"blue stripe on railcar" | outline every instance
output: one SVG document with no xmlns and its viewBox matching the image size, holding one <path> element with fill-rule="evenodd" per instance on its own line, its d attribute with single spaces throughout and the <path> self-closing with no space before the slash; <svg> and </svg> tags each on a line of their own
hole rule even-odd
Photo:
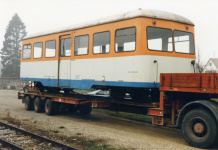
<svg viewBox="0 0 218 150">
<path fill-rule="evenodd" d="M 159 87 L 159 83 L 145 82 L 131 82 L 113 81 L 104 81 L 86 80 L 76 80 L 60 79 L 59 82 L 59 87 L 68 87 L 76 89 L 82 89 L 86 90 L 90 89 L 93 85 L 110 86 L 114 86 L 129 87 L 133 87 L 150 88 L 157 88 Z M 45 86 L 53 87 L 57 87 L 57 79 L 52 79 L 34 78 L 20 78 L 20 80 L 25 81 L 35 81 L 40 82 Z"/>
</svg>

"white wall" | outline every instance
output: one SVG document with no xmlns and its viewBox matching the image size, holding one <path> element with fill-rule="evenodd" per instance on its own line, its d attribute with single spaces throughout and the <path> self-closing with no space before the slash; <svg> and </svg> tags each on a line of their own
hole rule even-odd
<svg viewBox="0 0 218 150">
<path fill-rule="evenodd" d="M 203 73 L 209 73 L 209 70 L 212 74 L 212 72 L 215 73 L 214 71 L 218 72 L 217 68 L 216 67 L 212 61 L 211 62 L 211 58 L 206 65 L 203 71 Z"/>
</svg>

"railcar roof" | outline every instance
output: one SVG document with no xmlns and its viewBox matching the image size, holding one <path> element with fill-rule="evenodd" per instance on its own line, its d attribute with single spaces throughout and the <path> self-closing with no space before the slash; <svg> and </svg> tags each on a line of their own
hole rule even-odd
<svg viewBox="0 0 218 150">
<path fill-rule="evenodd" d="M 178 22 L 191 25 L 194 25 L 194 23 L 188 19 L 179 15 L 173 13 L 157 10 L 151 10 L 147 9 L 147 10 L 146 10 L 139 9 L 135 10 L 124 13 L 117 15 L 101 18 L 100 19 L 87 22 L 81 24 L 77 24 L 51 30 L 48 30 L 43 32 L 39 32 L 34 34 L 30 34 L 25 37 L 24 39 L 26 39 L 38 37 L 46 35 L 64 32 L 77 29 L 99 25 L 118 21 L 125 20 L 133 18 L 140 17 L 153 18 L 166 20 Z"/>
</svg>

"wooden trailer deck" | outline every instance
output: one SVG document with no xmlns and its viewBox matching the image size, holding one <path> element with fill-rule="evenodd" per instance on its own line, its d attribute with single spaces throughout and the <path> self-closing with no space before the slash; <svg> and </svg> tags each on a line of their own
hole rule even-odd
<svg viewBox="0 0 218 150">
<path fill-rule="evenodd" d="M 168 73 L 170 74 L 161 74 L 160 77 L 160 91 L 166 91 L 185 92 L 206 93 L 217 94 L 218 92 L 218 73 L 210 73 L 206 74 L 198 73 L 186 73 L 188 74 L 180 73 L 182 74 L 172 73 L 174 74 Z"/>
</svg>

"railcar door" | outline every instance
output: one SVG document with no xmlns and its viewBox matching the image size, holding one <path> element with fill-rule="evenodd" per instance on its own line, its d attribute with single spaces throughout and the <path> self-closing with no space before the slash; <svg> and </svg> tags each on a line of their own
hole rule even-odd
<svg viewBox="0 0 218 150">
<path fill-rule="evenodd" d="M 70 87 L 70 83 L 71 77 L 70 78 L 71 67 L 70 63 L 71 53 L 71 34 L 67 35 L 60 36 L 59 47 L 59 57 L 58 74 L 58 86 L 61 87 Z"/>
</svg>

